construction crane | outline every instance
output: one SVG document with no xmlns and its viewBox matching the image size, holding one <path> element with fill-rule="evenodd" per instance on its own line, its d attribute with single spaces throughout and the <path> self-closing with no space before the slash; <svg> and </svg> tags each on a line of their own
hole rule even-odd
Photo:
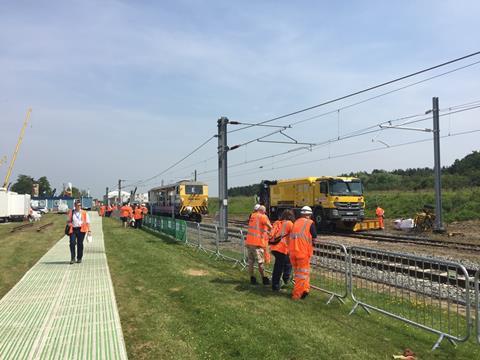
<svg viewBox="0 0 480 360">
<path fill-rule="evenodd" d="M 15 150 L 12 157 L 11 161 L 4 180 L 3 187 L 3 188 L 7 188 L 9 181 L 18 152 L 24 136 L 25 130 L 28 124 L 31 114 L 32 110 L 33 109 L 29 108 L 26 115 L 16 146 Z"/>
</svg>

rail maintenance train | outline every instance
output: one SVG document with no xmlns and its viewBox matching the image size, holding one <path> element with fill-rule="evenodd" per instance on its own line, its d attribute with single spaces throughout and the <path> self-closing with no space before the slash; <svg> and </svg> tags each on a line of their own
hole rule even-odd
<svg viewBox="0 0 480 360">
<path fill-rule="evenodd" d="M 319 230 L 341 228 L 349 230 L 353 229 L 356 223 L 363 221 L 365 214 L 365 200 L 363 194 L 363 186 L 360 179 L 351 177 L 320 176 L 271 181 L 267 180 L 262 180 L 259 198 L 260 203 L 266 206 L 271 221 L 280 218 L 282 212 L 287 208 L 292 209 L 298 214 L 302 206 L 310 206 L 313 211 L 313 217 Z"/>
<path fill-rule="evenodd" d="M 173 184 L 157 187 L 150 189 L 148 193 L 149 197 L 149 201 L 150 213 L 154 215 L 171 216 L 173 213 L 175 217 L 191 221 L 201 222 L 202 216 L 208 214 L 208 185 L 204 183 L 195 181 L 183 180 Z"/>
</svg>

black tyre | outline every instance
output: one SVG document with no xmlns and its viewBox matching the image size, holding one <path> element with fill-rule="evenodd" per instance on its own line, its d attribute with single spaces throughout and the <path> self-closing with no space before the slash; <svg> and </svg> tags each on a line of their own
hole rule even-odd
<svg viewBox="0 0 480 360">
<path fill-rule="evenodd" d="M 323 210 L 322 208 L 318 208 L 314 210 L 313 219 L 314 220 L 316 224 L 317 230 L 323 230 L 325 227 L 326 223 L 324 215 Z"/>
</svg>

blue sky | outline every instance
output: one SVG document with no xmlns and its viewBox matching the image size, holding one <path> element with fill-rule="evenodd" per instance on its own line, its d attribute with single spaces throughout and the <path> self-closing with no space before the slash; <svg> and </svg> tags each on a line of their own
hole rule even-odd
<svg viewBox="0 0 480 360">
<path fill-rule="evenodd" d="M 473 1 L 348 1 L 342 2 L 312 1 L 83 1 L 0 1 L 0 156 L 11 156 L 26 109 L 33 107 L 32 124 L 28 129 L 13 174 L 28 174 L 35 177 L 46 175 L 57 188 L 68 181 L 99 196 L 120 178 L 133 182 L 159 173 L 216 132 L 216 120 L 221 116 L 244 122 L 257 122 L 305 107 L 469 53 L 480 50 L 479 2 Z M 429 110 L 432 96 L 439 96 L 442 109 L 480 99 L 480 64 L 334 114 L 303 123 L 289 130 L 288 134 L 303 142 L 318 142 L 383 121 Z M 363 170 L 433 166 L 432 143 L 425 143 L 360 155 L 324 160 L 320 159 L 378 147 L 370 135 L 336 143 L 291 159 L 279 158 L 232 168 L 229 186 L 245 185 L 267 179 L 329 174 Z M 216 168 L 216 144 L 214 140 L 172 171 L 146 184 L 142 191 L 158 184 L 190 176 L 195 168 L 201 173 Z M 479 147 L 478 134 L 442 139 L 442 164 L 447 165 Z M 480 59 L 476 57 L 417 78 L 276 123 L 283 125 L 325 112 Z M 256 143 L 230 152 L 230 164 L 245 162 L 260 156 L 280 153 L 293 146 Z M 468 112 L 442 117 L 441 126 L 444 134 L 479 128 L 479 109 Z M 391 145 L 426 138 L 429 134 L 392 130 L 383 132 L 375 138 Z M 230 146 L 260 136 L 271 129 L 255 128 L 229 135 Z M 217 192 L 216 173 L 210 172 L 199 176 L 209 183 L 213 194 Z M 298 161 L 307 165 L 276 169 Z M 3 165 L 0 170 L 3 177 L 7 167 Z"/>
</svg>

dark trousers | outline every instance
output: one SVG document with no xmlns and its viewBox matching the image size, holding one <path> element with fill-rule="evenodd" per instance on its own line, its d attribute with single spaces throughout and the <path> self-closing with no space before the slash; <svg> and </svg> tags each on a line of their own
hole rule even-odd
<svg viewBox="0 0 480 360">
<path fill-rule="evenodd" d="M 288 255 L 276 251 L 272 251 L 272 253 L 275 257 L 275 262 L 273 271 L 272 276 L 272 290 L 280 290 L 280 278 L 283 278 L 283 280 L 286 284 L 289 280 L 292 272 L 292 267 Z"/>
<path fill-rule="evenodd" d="M 73 232 L 70 236 L 70 247 L 71 259 L 74 260 L 75 258 L 75 245 L 77 248 L 77 260 L 81 260 L 83 256 L 83 247 L 84 249 L 83 243 L 86 233 L 80 231 L 80 228 L 73 228 Z"/>
<path fill-rule="evenodd" d="M 135 222 L 135 228 L 141 229 L 142 227 L 142 225 L 143 219 L 136 219 Z"/>
</svg>

